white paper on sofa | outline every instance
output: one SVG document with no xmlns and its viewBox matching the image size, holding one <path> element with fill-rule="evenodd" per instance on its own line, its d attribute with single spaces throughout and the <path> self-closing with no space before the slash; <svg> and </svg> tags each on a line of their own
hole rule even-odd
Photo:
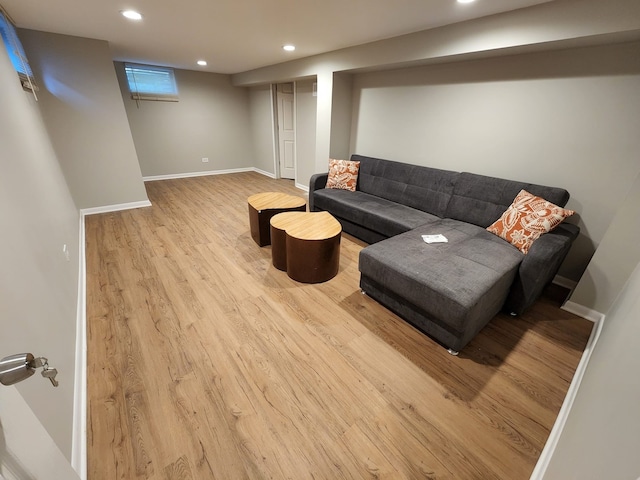
<svg viewBox="0 0 640 480">
<path fill-rule="evenodd" d="M 444 235 L 440 234 L 435 234 L 437 235 L 422 235 L 423 240 L 427 243 L 429 244 L 434 243 L 444 243 L 448 242 L 448 240 Z"/>
</svg>

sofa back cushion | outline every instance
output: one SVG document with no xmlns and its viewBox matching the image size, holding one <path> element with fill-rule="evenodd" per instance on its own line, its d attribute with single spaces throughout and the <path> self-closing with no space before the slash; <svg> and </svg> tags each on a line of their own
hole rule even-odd
<svg viewBox="0 0 640 480">
<path fill-rule="evenodd" d="M 524 189 L 529 192 L 562 207 L 569 201 L 569 193 L 564 189 L 520 182 L 515 181 L 463 172 L 458 178 L 450 201 L 446 209 L 444 217 L 471 223 L 486 228 L 497 220 L 511 204 L 520 191 Z"/>
<path fill-rule="evenodd" d="M 454 190 L 456 180 L 460 174 L 456 172 L 380 159 L 355 154 L 351 156 L 351 160 L 360 162 L 357 190 L 421 210 L 439 217 L 444 216 Z M 511 204 L 512 198 L 507 204 Z"/>
</svg>

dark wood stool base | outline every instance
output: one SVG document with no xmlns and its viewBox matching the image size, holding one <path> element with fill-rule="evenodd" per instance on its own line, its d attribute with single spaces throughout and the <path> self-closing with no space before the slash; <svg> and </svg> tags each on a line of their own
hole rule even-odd
<svg viewBox="0 0 640 480">
<path fill-rule="evenodd" d="M 272 217 L 280 213 L 292 211 L 305 212 L 306 210 L 306 205 L 294 208 L 270 209 L 259 211 L 249 205 L 249 215 L 251 235 L 254 241 L 261 247 L 269 245 L 272 243 L 270 236 L 270 221 Z"/>
<path fill-rule="evenodd" d="M 248 201 L 250 231 L 253 239 L 260 247 L 271 244 L 270 235 L 270 219 L 274 216 L 280 213 L 293 211 L 302 212 L 306 212 L 306 202 L 303 198 L 279 192 L 263 192 L 249 196 Z"/>
<path fill-rule="evenodd" d="M 337 275 L 339 269 L 340 249 L 340 243 L 341 235 L 339 234 L 334 237 L 322 240 L 301 240 L 291 237 L 287 237 L 287 244 L 286 251 L 287 261 L 286 270 L 289 277 L 299 282 L 306 283 L 319 283 L 327 281 Z"/>
<path fill-rule="evenodd" d="M 283 271 L 287 271 L 287 249 L 286 245 L 287 239 L 286 231 L 272 226 L 270 226 L 271 231 L 272 259 L 273 266 L 278 269 Z"/>
<path fill-rule="evenodd" d="M 304 283 L 319 283 L 327 281 L 337 275 L 339 269 L 340 251 L 341 227 L 338 221 L 326 212 L 300 213 L 289 212 L 272 218 L 271 225 L 272 259 L 273 266 L 286 272 L 291 279 Z"/>
</svg>

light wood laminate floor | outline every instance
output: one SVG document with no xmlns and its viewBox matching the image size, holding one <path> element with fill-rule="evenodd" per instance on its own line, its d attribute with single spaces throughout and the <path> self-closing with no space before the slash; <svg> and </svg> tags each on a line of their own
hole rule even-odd
<svg viewBox="0 0 640 480">
<path fill-rule="evenodd" d="M 247 196 L 264 191 L 278 191 L 305 196 L 289 181 L 271 179 L 254 172 L 146 183 L 152 207 L 86 217 L 88 357 L 88 467 L 90 479 L 423 479 L 528 479 L 551 430 L 593 325 L 560 309 L 553 291 L 520 318 L 499 315 L 455 358 L 446 350 L 359 291 L 358 253 L 366 244 L 343 234 L 339 275 L 328 282 L 314 285 L 297 283 L 271 265 L 271 247 L 258 247 L 249 234 Z"/>
</svg>

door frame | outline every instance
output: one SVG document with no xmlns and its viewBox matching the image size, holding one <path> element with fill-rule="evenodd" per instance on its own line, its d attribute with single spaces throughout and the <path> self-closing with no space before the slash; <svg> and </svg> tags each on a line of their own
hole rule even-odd
<svg viewBox="0 0 640 480">
<path fill-rule="evenodd" d="M 278 120 L 278 108 L 277 89 L 278 85 L 286 83 L 291 83 L 293 87 L 294 131 L 294 183 L 296 183 L 298 170 L 297 160 L 297 85 L 295 81 L 283 82 L 271 84 L 271 96 L 272 122 L 273 152 L 275 178 L 278 179 L 282 178 L 281 172 L 280 161 L 279 135 Z"/>
</svg>

